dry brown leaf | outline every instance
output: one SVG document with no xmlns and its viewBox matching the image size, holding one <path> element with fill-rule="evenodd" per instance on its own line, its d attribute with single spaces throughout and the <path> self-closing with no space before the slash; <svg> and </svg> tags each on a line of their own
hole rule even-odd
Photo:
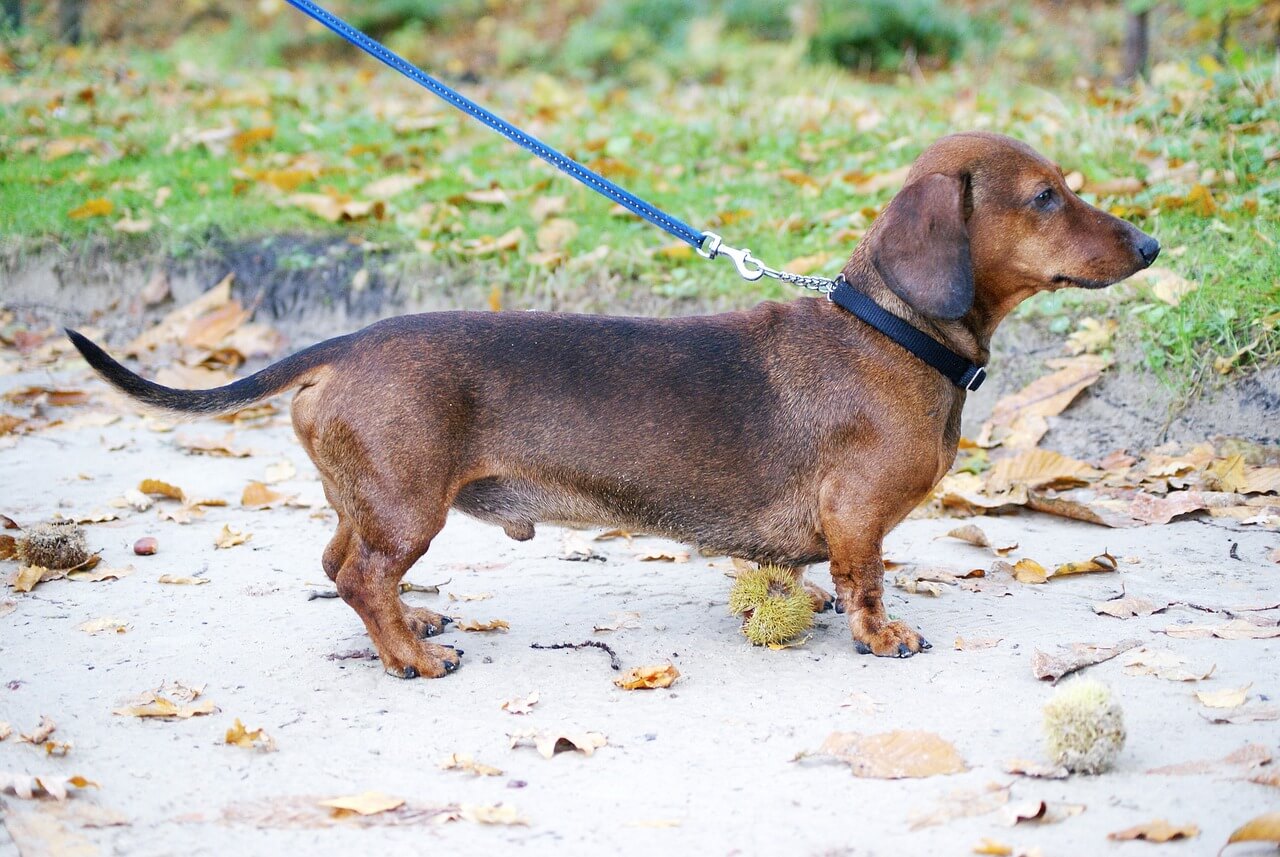
<svg viewBox="0 0 1280 857">
<path fill-rule="evenodd" d="M 1022 759 L 1014 759 L 1005 763 L 1003 767 L 1007 773 L 1033 778 L 1054 779 L 1066 779 L 1069 775 L 1069 771 L 1063 766 Z"/>
<path fill-rule="evenodd" d="M 499 708 L 513 715 L 523 715 L 530 714 L 540 698 L 537 690 L 522 698 L 517 697 L 509 699 L 503 702 Z"/>
<path fill-rule="evenodd" d="M 440 762 L 439 767 L 443 770 L 457 770 L 469 772 L 479 776 L 502 776 L 503 770 L 476 762 L 470 755 L 465 754 L 453 753 Z"/>
<path fill-rule="evenodd" d="M 1266 786 L 1280 788 L 1280 769 L 1271 769 L 1266 771 L 1255 774 L 1247 779 L 1251 782 Z"/>
<path fill-rule="evenodd" d="M 595 750 L 608 744 L 604 734 L 589 731 L 572 733 L 563 731 L 537 732 L 532 730 L 526 730 L 520 732 L 508 733 L 511 748 L 531 743 L 544 758 L 550 759 L 557 753 L 574 750 L 581 752 L 585 755 L 592 756 Z"/>
<path fill-rule="evenodd" d="M 321 806 L 330 808 L 334 817 L 342 817 L 346 815 L 357 815 L 366 816 L 387 812 L 398 808 L 406 803 L 403 799 L 394 797 L 375 791 L 367 791 L 360 794 L 337 797 L 317 802 Z"/>
<path fill-rule="evenodd" d="M 517 227 L 496 238 L 486 237 L 466 242 L 458 249 L 463 256 L 484 256 L 493 255 L 516 249 L 525 240 L 525 233 L 522 228 Z"/>
<path fill-rule="evenodd" d="M 625 690 L 667 688 L 680 676 L 679 670 L 671 663 L 634 667 L 614 680 L 615 685 Z"/>
<path fill-rule="evenodd" d="M 19 773 L 0 773 L 0 793 L 9 792 L 24 800 L 36 799 L 43 793 L 59 801 L 65 800 L 68 794 L 69 787 L 82 788 L 92 787 L 97 788 L 98 784 L 79 775 L 74 775 L 67 777 L 47 776 L 35 776 Z"/>
<path fill-rule="evenodd" d="M 1252 682 L 1244 687 L 1224 689 L 1213 691 L 1196 691 L 1195 696 L 1205 706 L 1211 708 L 1235 708 L 1243 705 L 1248 696 L 1248 692 L 1252 686 Z"/>
<path fill-rule="evenodd" d="M 253 481 L 248 484 L 242 493 L 241 506 L 256 510 L 262 510 L 278 504 L 287 499 L 284 495 L 269 488 L 262 482 Z"/>
<path fill-rule="evenodd" d="M 68 580 L 79 582 L 95 582 L 114 581 L 133 574 L 135 570 L 131 565 L 120 568 L 98 567 L 91 570 L 69 572 L 66 576 Z"/>
<path fill-rule="evenodd" d="M 1164 497 L 1160 497 L 1142 492 L 1135 495 L 1130 505 L 1129 513 L 1133 518 L 1148 524 L 1166 524 L 1179 516 L 1207 508 L 1208 500 L 1197 490 L 1175 491 Z"/>
<path fill-rule="evenodd" d="M 110 631 L 119 634 L 126 633 L 130 626 L 125 620 L 107 617 L 84 622 L 76 626 L 77 629 L 90 634 L 98 634 L 106 631 Z"/>
<path fill-rule="evenodd" d="M 1054 655 L 1038 650 L 1034 652 L 1031 664 L 1033 672 L 1037 678 L 1054 682 L 1069 674 L 1089 666 L 1104 662 L 1140 645 L 1140 640 L 1130 639 L 1113 644 L 1095 644 L 1075 643 L 1071 645 L 1069 650 Z"/>
<path fill-rule="evenodd" d="M 892 585 L 911 594 L 917 594 L 940 597 L 943 591 L 943 585 L 936 581 L 926 580 L 905 572 L 899 572 L 894 577 Z"/>
<path fill-rule="evenodd" d="M 157 692 L 152 691 L 143 695 L 137 703 L 113 710 L 113 714 L 140 718 L 185 719 L 195 716 L 211 714 L 216 710 L 216 705 L 208 698 L 198 702 L 193 701 L 186 704 L 181 704 L 170 697 Z"/>
<path fill-rule="evenodd" d="M 46 715 L 42 715 L 40 722 L 34 730 L 30 733 L 20 733 L 18 739 L 18 743 L 29 743 L 35 745 L 39 745 L 44 744 L 57 729 L 56 722 Z"/>
<path fill-rule="evenodd" d="M 222 528 L 215 539 L 215 547 L 218 549 L 227 549 L 248 542 L 252 537 L 252 533 L 232 529 L 229 524 L 224 524 Z"/>
<path fill-rule="evenodd" d="M 1029 415 L 1043 418 L 1060 414 L 1080 392 L 1097 380 L 1111 362 L 1098 355 L 1085 354 L 1049 364 L 1058 370 L 1038 379 L 1014 394 L 1004 397 L 997 402 L 988 421 L 983 425 L 978 441 L 981 446 L 990 446 L 1001 442 L 998 436 L 1002 428 L 1006 430 L 1020 417 Z"/>
<path fill-rule="evenodd" d="M 493 597 L 492 593 L 478 593 L 470 594 L 449 592 L 448 599 L 452 602 L 470 602 L 487 600 Z"/>
<path fill-rule="evenodd" d="M 1164 680 L 1183 682 L 1205 680 L 1214 672 L 1215 665 L 1211 665 L 1206 668 L 1200 667 L 1190 667 L 1184 659 L 1171 652 L 1163 650 L 1154 650 L 1147 647 L 1143 647 L 1128 655 L 1123 665 L 1125 674 L 1134 676 L 1151 675 Z"/>
<path fill-rule="evenodd" d="M 179 438 L 174 442 L 180 448 L 190 453 L 222 457 L 244 458 L 253 454 L 248 450 L 232 446 L 234 436 L 234 432 L 229 432 L 221 438 L 216 439 L 204 437 L 189 438 L 185 437 Z"/>
<path fill-rule="evenodd" d="M 1170 602 L 1159 603 L 1136 596 L 1122 596 L 1105 601 L 1095 602 L 1091 607 L 1096 614 L 1112 616 L 1116 618 L 1124 619 L 1149 616 L 1163 611 L 1172 606 Z"/>
<path fill-rule="evenodd" d="M 456 621 L 456 627 L 462 631 L 477 632 L 504 631 L 509 630 L 509 624 L 506 620 L 500 619 L 493 619 L 486 621 L 463 619 Z"/>
<path fill-rule="evenodd" d="M 1275 844 L 1280 844 L 1280 812 L 1271 812 L 1252 819 L 1236 829 L 1230 836 L 1227 845 L 1243 842 L 1263 842 Z"/>
<path fill-rule="evenodd" d="M 1130 498 L 1108 495 L 1091 488 L 1077 488 L 1064 491 L 1051 489 L 1031 491 L 1027 493 L 1025 505 L 1036 511 L 1114 528 L 1136 527 L 1142 523 L 1130 515 Z"/>
<path fill-rule="evenodd" d="M 1153 293 L 1158 300 L 1175 307 L 1180 305 L 1181 301 L 1184 296 L 1197 288 L 1197 284 L 1190 281 L 1170 269 L 1161 267 L 1151 267 L 1134 275 L 1133 279 L 1140 282 L 1146 282 L 1151 288 Z"/>
<path fill-rule="evenodd" d="M 920 778 L 964 772 L 968 768 L 952 744 L 932 733 L 920 731 L 897 730 L 889 732 L 865 735 L 858 733 L 832 732 L 817 753 L 830 756 L 850 765 L 853 775 L 858 777 L 883 779 Z"/>
<path fill-rule="evenodd" d="M 1067 563 L 1054 570 L 1050 577 L 1058 577 L 1077 574 L 1100 572 L 1113 572 L 1117 570 L 1117 563 L 1115 557 L 1104 551 L 1102 554 L 1095 556 L 1088 560 Z"/>
<path fill-rule="evenodd" d="M 1149 770 L 1147 774 L 1162 775 L 1196 775 L 1216 773 L 1225 768 L 1229 769 L 1242 767 L 1247 770 L 1270 765 L 1273 758 L 1271 750 L 1266 745 L 1256 744 L 1247 744 L 1223 758 L 1182 763 Z"/>
<path fill-rule="evenodd" d="M 191 576 L 183 576 L 168 574 L 164 574 L 159 577 L 157 582 L 162 584 L 179 585 L 203 585 L 211 582 L 206 578 L 197 577 Z"/>
<path fill-rule="evenodd" d="M 8 584 L 16 592 L 29 592 L 40 583 L 62 578 L 67 576 L 68 572 L 64 570 L 50 569 L 39 566 L 32 566 L 24 565 L 18 567 L 9 577 Z"/>
<path fill-rule="evenodd" d="M 953 529 L 946 533 L 945 537 L 958 539 L 978 547 L 990 548 L 997 555 L 1004 556 L 1018 547 L 1018 542 L 1009 542 L 997 545 L 993 544 L 985 532 L 975 524 L 968 524 Z"/>
<path fill-rule="evenodd" d="M 986 488 L 989 493 L 996 494 L 1003 492 L 1016 485 L 1023 485 L 1031 489 L 1045 487 L 1062 488 L 1075 487 L 1099 476 L 1099 472 L 1084 462 L 1047 450 L 1037 448 L 998 461 L 987 475 Z"/>
<path fill-rule="evenodd" d="M 425 181 L 425 177 L 408 174 L 399 174 L 397 175 L 388 175 L 365 186 L 361 192 L 365 197 L 376 200 L 387 200 L 417 187 Z"/>
<path fill-rule="evenodd" d="M 1040 800 L 1030 800 L 1008 805 L 1005 810 L 1006 823 L 1011 827 L 1023 823 L 1046 824 L 1057 823 L 1083 812 L 1086 808 L 1084 804 L 1053 803 Z"/>
<path fill-rule="evenodd" d="M 1280 626 L 1266 626 L 1256 625 L 1244 619 L 1236 618 L 1218 626 L 1198 625 L 1174 625 L 1162 630 L 1168 636 L 1183 639 L 1199 639 L 1213 637 L 1232 640 L 1253 639 L 1266 639 L 1280 637 Z"/>
<path fill-rule="evenodd" d="M 1174 825 L 1162 819 L 1147 822 L 1119 831 L 1108 834 L 1108 840 L 1123 841 L 1142 840 L 1152 842 L 1162 843 L 1185 838 L 1193 838 L 1199 835 L 1200 829 L 1195 824 Z"/>
<path fill-rule="evenodd" d="M 1240 493 L 1249 494 L 1261 493 L 1268 494 L 1280 493 L 1280 467 L 1250 467 L 1245 469 L 1242 481 L 1237 489 Z"/>
<path fill-rule="evenodd" d="M 969 638 L 957 637 L 954 643 L 955 650 L 978 651 L 993 648 L 1001 642 L 1002 638 Z"/>
<path fill-rule="evenodd" d="M 689 561 L 691 554 L 687 551 L 656 549 L 639 553 L 635 557 L 638 561 L 647 562 L 647 561 L 662 562 L 684 563 Z"/>
<path fill-rule="evenodd" d="M 382 200 L 356 200 L 341 196 L 333 196 L 321 193 L 296 193 L 284 198 L 279 204 L 301 208 L 329 222 L 349 222 L 370 218 L 380 221 L 386 217 L 386 203 Z"/>
<path fill-rule="evenodd" d="M 223 744 L 248 749 L 254 749 L 264 752 L 272 752 L 277 749 L 274 740 L 261 728 L 249 731 L 237 717 L 232 727 L 226 730 Z"/>
</svg>

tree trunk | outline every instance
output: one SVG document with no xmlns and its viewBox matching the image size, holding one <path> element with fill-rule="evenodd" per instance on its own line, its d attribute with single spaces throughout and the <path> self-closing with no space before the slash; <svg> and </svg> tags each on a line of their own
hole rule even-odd
<svg viewBox="0 0 1280 857">
<path fill-rule="evenodd" d="M 58 9 L 58 38 L 66 44 L 77 45 L 81 42 L 82 34 L 82 21 L 86 0 L 59 0 Z"/>
<path fill-rule="evenodd" d="M 1149 9 L 1138 12 L 1130 12 L 1127 20 L 1125 44 L 1125 59 L 1123 80 L 1128 82 L 1147 74 L 1149 54 Z"/>
<path fill-rule="evenodd" d="M 20 29 L 22 25 L 22 0 L 4 0 L 0 8 L 0 29 L 11 29 L 15 31 Z"/>
</svg>

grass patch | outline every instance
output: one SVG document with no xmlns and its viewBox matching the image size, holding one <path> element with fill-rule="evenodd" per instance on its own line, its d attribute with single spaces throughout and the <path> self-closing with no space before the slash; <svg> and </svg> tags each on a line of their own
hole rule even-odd
<svg viewBox="0 0 1280 857">
<path fill-rule="evenodd" d="M 745 42 L 702 20 L 670 22 L 668 13 L 632 33 L 649 44 L 682 37 L 697 48 L 682 77 L 640 57 L 619 77 L 557 76 L 520 70 L 461 87 L 482 103 L 695 226 L 715 230 L 776 266 L 833 274 L 894 190 L 880 178 L 907 164 L 935 138 L 966 127 L 997 130 L 1022 138 L 1086 178 L 1086 198 L 1131 219 L 1163 241 L 1161 264 L 1200 285 L 1176 308 L 1160 302 L 1145 288 L 1124 288 L 1113 298 L 1066 292 L 1033 299 L 1025 312 L 1053 317 L 1102 312 L 1122 319 L 1121 339 L 1139 345 L 1147 365 L 1177 383 L 1252 344 L 1236 364 L 1274 362 L 1280 349 L 1279 229 L 1280 67 L 1273 59 L 1230 69 L 1192 62 L 1161 65 L 1153 83 L 1130 93 L 1076 83 L 1052 93 L 1010 74 L 993 75 L 975 67 L 869 81 L 806 59 L 803 41 Z M 482 264 L 501 271 L 504 289 L 517 293 L 538 289 L 551 275 L 585 283 L 616 276 L 633 289 L 692 299 L 791 297 L 775 283 L 742 284 L 726 265 L 708 266 L 689 251 L 367 59 L 331 43 L 325 49 L 352 64 L 303 62 L 284 69 L 251 62 L 255 39 L 237 31 L 194 52 L 191 36 L 172 49 L 63 51 L 26 42 L 10 47 L 4 110 L 0 112 L 0 232 L 11 242 L 110 240 L 182 255 L 201 249 L 212 230 L 235 239 L 289 231 L 332 234 L 458 267 Z M 372 202 L 370 185 L 389 176 L 411 176 L 417 183 L 352 222 L 329 223 L 293 200 L 296 193 L 356 204 Z M 592 26 L 625 30 L 636 11 L 624 4 L 602 11 Z M 1138 189 L 1089 194 L 1089 186 L 1127 177 L 1142 180 Z M 76 219 L 71 214 L 95 199 L 110 202 L 110 213 Z M 283 56 L 278 27 L 261 36 L 264 51 Z M 562 211 L 536 218 L 536 202 L 562 196 Z M 116 230 L 129 222 L 151 224 L 139 237 Z"/>
</svg>

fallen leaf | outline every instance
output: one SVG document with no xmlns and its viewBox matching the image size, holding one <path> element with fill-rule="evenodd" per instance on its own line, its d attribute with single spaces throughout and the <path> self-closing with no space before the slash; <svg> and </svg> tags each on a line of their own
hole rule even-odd
<svg viewBox="0 0 1280 857">
<path fill-rule="evenodd" d="M 1056 779 L 1064 779 L 1069 776 L 1069 772 L 1064 766 L 1019 759 L 1009 760 L 1004 765 L 1004 770 L 1008 773 L 1033 778 Z"/>
<path fill-rule="evenodd" d="M 1023 558 L 1014 564 L 1012 574 L 1018 582 L 1030 584 L 1041 584 L 1046 583 L 1049 576 L 1048 571 L 1039 563 L 1029 558 Z"/>
<path fill-rule="evenodd" d="M 439 767 L 443 770 L 457 770 L 469 772 L 479 776 L 502 776 L 503 770 L 476 762 L 470 755 L 454 753 L 440 762 Z"/>
<path fill-rule="evenodd" d="M 1174 492 L 1162 498 L 1140 491 L 1134 496 L 1128 512 L 1133 518 L 1148 524 L 1167 524 L 1176 517 L 1205 509 L 1208 501 L 1199 491 L 1189 490 Z"/>
<path fill-rule="evenodd" d="M 1260 744 L 1247 744 L 1223 758 L 1182 763 L 1149 770 L 1147 774 L 1162 775 L 1196 775 L 1216 773 L 1222 769 L 1243 767 L 1247 770 L 1270 765 L 1273 758 L 1271 750 L 1267 746 Z"/>
<path fill-rule="evenodd" d="M 256 510 L 261 510 L 277 504 L 286 499 L 284 495 L 269 488 L 262 482 L 253 481 L 248 484 L 242 493 L 241 506 Z"/>
<path fill-rule="evenodd" d="M 248 730 L 238 717 L 236 718 L 232 727 L 226 730 L 223 744 L 248 749 L 256 749 L 263 752 L 272 752 L 276 750 L 275 741 L 262 729 Z"/>
<path fill-rule="evenodd" d="M 40 722 L 34 730 L 30 733 L 20 733 L 18 739 L 18 743 L 29 743 L 35 745 L 40 745 L 46 742 L 52 734 L 56 731 L 57 727 L 56 723 L 48 715 L 42 715 Z"/>
<path fill-rule="evenodd" d="M 137 703 L 112 710 L 113 714 L 140 718 L 185 719 L 195 716 L 211 714 L 216 710 L 216 705 L 209 699 L 182 704 L 158 692 L 152 691 L 143 695 Z"/>
<path fill-rule="evenodd" d="M 569 561 L 606 561 L 606 557 L 598 552 L 580 535 L 570 532 L 566 532 L 563 537 L 560 558 Z"/>
<path fill-rule="evenodd" d="M 1232 640 L 1253 639 L 1266 639 L 1280 637 L 1280 626 L 1266 626 L 1256 625 L 1244 619 L 1233 619 L 1219 626 L 1198 625 L 1174 625 L 1162 630 L 1168 636 L 1183 639 L 1199 639 L 1213 637 Z"/>
<path fill-rule="evenodd" d="M 93 198 L 67 212 L 68 219 L 78 220 L 111 215 L 114 209 L 114 205 L 111 200 L 104 198 Z"/>
<path fill-rule="evenodd" d="M 20 773 L 0 773 L 0 792 L 10 792 L 22 799 L 29 800 L 40 796 L 41 792 L 59 801 L 65 800 L 68 794 L 68 787 L 83 788 L 90 787 L 97 788 L 98 784 L 79 775 L 73 775 L 68 777 L 44 776 L 32 776 Z"/>
<path fill-rule="evenodd" d="M 1139 840 L 1162 843 L 1185 838 L 1193 838 L 1199 835 L 1200 829 L 1195 824 L 1173 825 L 1161 818 L 1153 821 L 1142 823 L 1126 829 L 1108 834 L 1108 839 L 1116 841 L 1128 841 Z"/>
<path fill-rule="evenodd" d="M 975 524 L 969 524 L 951 530 L 945 534 L 945 537 L 958 539 L 978 547 L 990 548 L 997 555 L 1004 556 L 1018 547 L 1018 542 L 1010 542 L 998 545 L 993 544 L 985 532 Z"/>
<path fill-rule="evenodd" d="M 76 626 L 77 630 L 85 631 L 90 634 L 97 634 L 106 631 L 111 631 L 118 634 L 126 633 L 129 628 L 128 623 L 124 620 L 105 617 L 100 619 L 90 620 L 82 623 Z"/>
<path fill-rule="evenodd" d="M 1162 612 L 1172 605 L 1168 602 L 1158 603 L 1136 596 L 1123 596 L 1095 603 L 1091 606 L 1095 613 L 1101 615 L 1107 615 L 1117 618 L 1124 619 L 1147 616 Z"/>
<path fill-rule="evenodd" d="M 221 530 L 215 539 L 215 547 L 218 549 L 227 549 L 248 542 L 252 537 L 252 533 L 232 529 L 229 524 L 224 524 Z"/>
<path fill-rule="evenodd" d="M 487 600 L 493 597 L 491 593 L 483 593 L 467 594 L 450 592 L 448 595 L 449 600 L 453 602 L 470 602 Z"/>
<path fill-rule="evenodd" d="M 1079 486 L 1098 476 L 1099 472 L 1086 463 L 1049 450 L 1035 448 L 998 461 L 987 474 L 986 484 L 987 492 L 995 494 L 1006 491 L 1016 485 L 1023 485 L 1030 489 L 1045 487 L 1066 488 Z"/>
<path fill-rule="evenodd" d="M 463 631 L 476 632 L 505 631 L 509 630 L 509 624 L 506 620 L 498 619 L 494 619 L 486 621 L 460 619 L 456 623 L 457 628 Z"/>
<path fill-rule="evenodd" d="M 79 582 L 88 582 L 92 583 L 118 580 L 134 573 L 135 569 L 131 565 L 120 568 L 98 567 L 92 570 L 68 572 L 67 576 L 68 580 Z"/>
<path fill-rule="evenodd" d="M 1164 680 L 1186 682 L 1206 679 L 1213 673 L 1215 666 L 1189 668 L 1185 660 L 1171 652 L 1143 647 L 1127 656 L 1124 665 L 1124 671 L 1128 676 L 1151 675 Z"/>
<path fill-rule="evenodd" d="M 1031 662 L 1033 673 L 1037 678 L 1054 682 L 1069 674 L 1089 666 L 1104 662 L 1142 644 L 1139 640 L 1129 639 L 1111 645 L 1077 643 L 1071 644 L 1070 650 L 1054 655 L 1038 650 L 1034 652 Z"/>
<path fill-rule="evenodd" d="M 425 177 L 409 174 L 399 174 L 386 176 L 367 185 L 360 192 L 366 197 L 377 200 L 386 200 L 415 188 L 425 181 Z"/>
<path fill-rule="evenodd" d="M 1214 708 L 1235 708 L 1244 704 L 1252 683 L 1243 687 L 1231 689 L 1225 689 L 1214 691 L 1196 691 L 1195 695 L 1200 702 L 1207 707 Z"/>
<path fill-rule="evenodd" d="M 549 759 L 557 753 L 574 750 L 581 752 L 585 755 L 592 756 L 595 750 L 608 744 L 604 734 L 589 731 L 572 733 L 560 731 L 545 732 L 523 731 L 508 734 L 511 748 L 531 743 L 543 757 Z"/>
<path fill-rule="evenodd" d="M 61 578 L 67 576 L 68 572 L 64 570 L 49 569 L 39 566 L 24 565 L 18 567 L 8 579 L 9 586 L 16 592 L 30 592 L 37 584 Z"/>
<path fill-rule="evenodd" d="M 1271 812 L 1252 819 L 1236 829 L 1229 837 L 1227 845 L 1243 842 L 1263 842 L 1275 844 L 1280 844 L 1280 812 Z"/>
<path fill-rule="evenodd" d="M 663 550 L 657 549 L 638 553 L 635 558 L 639 561 L 645 562 L 649 561 L 683 563 L 688 562 L 691 554 L 687 551 L 681 551 Z"/>
<path fill-rule="evenodd" d="M 1099 355 L 1085 354 L 1075 357 L 1049 363 L 1056 371 L 1037 379 L 1016 393 L 1000 399 L 993 408 L 991 416 L 981 429 L 978 438 L 979 446 L 992 446 L 1003 442 L 999 434 L 1008 432 L 1018 418 L 1030 416 L 1043 418 L 1060 414 L 1082 390 L 1098 380 L 1111 361 Z"/>
<path fill-rule="evenodd" d="M 1139 272 L 1132 279 L 1149 284 L 1156 299 L 1175 307 L 1179 306 L 1183 297 L 1197 288 L 1197 284 L 1190 281 L 1170 269 L 1161 267 L 1152 267 Z"/>
<path fill-rule="evenodd" d="M 669 687 L 680 675 L 679 670 L 671 663 L 666 664 L 641 666 L 632 668 L 614 680 L 615 685 L 625 690 L 664 688 Z"/>
<path fill-rule="evenodd" d="M 1117 321 L 1113 319 L 1106 319 L 1102 321 L 1087 317 L 1079 320 L 1077 330 L 1067 337 L 1066 346 L 1069 353 L 1075 355 L 1087 353 L 1091 354 L 1104 351 L 1110 347 L 1112 338 L 1119 326 Z"/>
<path fill-rule="evenodd" d="M 163 574 L 158 578 L 158 582 L 162 584 L 183 585 L 203 585 L 210 582 L 207 578 L 203 578 L 190 576 L 181 576 L 169 574 Z"/>
<path fill-rule="evenodd" d="M 322 193 L 295 193 L 280 201 L 280 205 L 301 208 L 329 222 L 350 222 L 370 218 L 377 220 L 384 220 L 386 213 L 386 203 L 382 200 L 357 200 L 341 196 L 333 196 Z"/>
<path fill-rule="evenodd" d="M 1270 705 L 1255 705 L 1229 710 L 1231 711 L 1201 710 L 1201 716 L 1213 724 L 1236 724 L 1280 720 L 1280 706 Z"/>
<path fill-rule="evenodd" d="M 989 855 L 989 857 L 1011 857 L 1014 853 L 1013 847 L 1004 843 L 988 838 L 983 838 L 972 848 L 972 853 L 978 855 Z"/>
<path fill-rule="evenodd" d="M 1082 804 L 1054 803 L 1038 800 L 1031 800 L 1008 805 L 1005 811 L 1006 822 L 1010 827 L 1023 823 L 1048 824 L 1060 822 L 1083 812 L 1086 807 Z"/>
<path fill-rule="evenodd" d="M 909 829 L 913 831 L 949 822 L 959 818 L 973 817 L 989 813 L 1008 803 L 1010 792 L 1009 786 L 996 783 L 989 783 L 984 787 L 953 792 L 943 797 L 932 810 L 913 814 L 909 819 Z"/>
<path fill-rule="evenodd" d="M 893 579 L 894 586 L 911 594 L 920 594 L 935 597 L 941 596 L 943 589 L 939 582 L 922 579 L 905 572 L 898 572 Z"/>
<path fill-rule="evenodd" d="M 957 650 L 978 651 L 993 648 L 1001 642 L 1002 638 L 969 638 L 957 637 L 953 646 Z"/>
<path fill-rule="evenodd" d="M 1050 577 L 1057 577 L 1076 574 L 1100 572 L 1114 572 L 1117 568 L 1117 563 L 1115 557 L 1105 552 L 1088 560 L 1067 563 L 1056 568 Z"/>
<path fill-rule="evenodd" d="M 357 814 L 363 816 L 374 815 L 396 809 L 405 803 L 404 799 L 392 797 L 376 791 L 367 791 L 360 794 L 333 798 L 317 802 L 320 806 L 327 807 L 333 810 L 334 817 Z"/>
<path fill-rule="evenodd" d="M 523 715 L 531 713 L 534 705 L 538 702 L 539 698 L 538 692 L 534 691 L 524 698 L 513 698 L 502 702 L 500 709 L 514 715 Z"/>
<path fill-rule="evenodd" d="M 187 438 L 179 438 L 175 441 L 176 445 L 188 452 L 219 457 L 228 457 L 239 458 L 248 457 L 252 454 L 249 450 L 233 447 L 234 433 L 229 432 L 221 438 L 214 439 L 205 437 Z"/>
<path fill-rule="evenodd" d="M 292 479 L 297 473 L 295 465 L 289 460 L 286 459 L 268 466 L 266 469 L 263 482 L 267 484 L 274 484 Z"/>
<path fill-rule="evenodd" d="M 920 778 L 964 772 L 968 768 L 952 744 L 932 733 L 919 731 L 896 730 L 890 732 L 865 735 L 858 733 L 832 732 L 817 753 L 830 756 L 850 765 L 853 775 L 858 777 L 883 779 Z"/>
<path fill-rule="evenodd" d="M 613 618 L 610 622 L 594 625 L 593 630 L 598 633 L 615 631 L 629 629 L 635 629 L 641 626 L 639 621 L 641 613 L 629 611 L 614 614 Z"/>
</svg>

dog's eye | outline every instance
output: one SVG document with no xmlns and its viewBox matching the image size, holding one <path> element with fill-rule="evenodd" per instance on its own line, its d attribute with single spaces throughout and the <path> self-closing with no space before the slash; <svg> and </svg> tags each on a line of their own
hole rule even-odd
<svg viewBox="0 0 1280 857">
<path fill-rule="evenodd" d="M 1040 209 L 1047 209 L 1051 206 L 1055 199 L 1055 192 L 1050 188 L 1045 188 L 1033 198 L 1033 205 Z"/>
</svg>

